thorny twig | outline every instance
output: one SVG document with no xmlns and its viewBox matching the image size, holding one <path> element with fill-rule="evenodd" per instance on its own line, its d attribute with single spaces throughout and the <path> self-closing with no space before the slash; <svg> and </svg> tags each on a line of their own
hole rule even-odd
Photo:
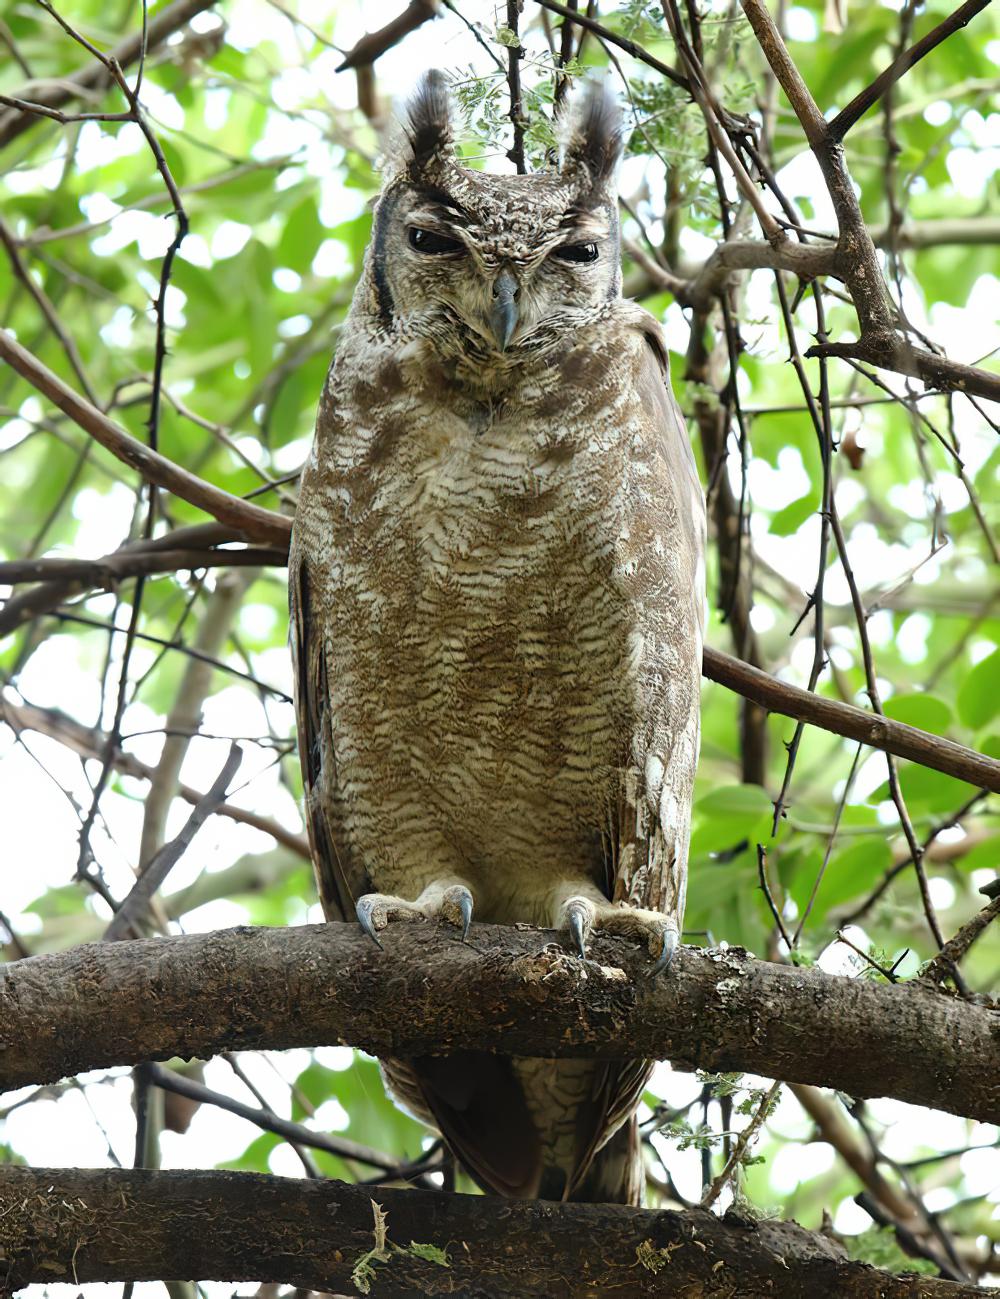
<svg viewBox="0 0 1000 1299">
<path fill-rule="evenodd" d="M 519 33 L 519 20 L 522 0 L 507 0 L 506 11 L 506 27 L 510 34 L 507 52 L 507 76 L 509 96 L 509 115 L 513 130 L 513 142 L 507 156 L 514 164 L 518 174 L 526 174 L 525 149 L 525 118 L 522 100 L 520 62 L 523 55 Z"/>
</svg>

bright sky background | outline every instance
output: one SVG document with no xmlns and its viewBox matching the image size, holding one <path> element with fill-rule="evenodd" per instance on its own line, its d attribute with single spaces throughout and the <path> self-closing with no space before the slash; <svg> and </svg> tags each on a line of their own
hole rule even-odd
<svg viewBox="0 0 1000 1299">
<path fill-rule="evenodd" d="M 31 733 L 22 746 L 0 725 L 0 792 L 8 866 L 0 879 L 0 906 L 29 942 L 38 921 L 23 910 L 45 889 L 70 883 L 77 857 L 78 821 L 68 802 L 54 795 L 48 771 L 86 808 L 90 796 L 76 757 L 58 744 Z M 109 1166 L 108 1143 L 125 1166 L 131 1163 L 133 1134 L 127 1070 L 113 1085 L 87 1085 L 55 1101 L 35 1103 L 11 1113 L 1 1134 L 30 1164 L 48 1166 Z M 298 69 L 301 36 L 278 11 L 257 0 L 232 0 L 224 8 L 229 44 L 245 49 L 273 40 L 289 65 L 272 87 L 279 106 L 289 109 L 314 99 L 318 88 L 339 108 L 353 109 L 357 93 L 353 77 L 333 75 L 339 56 L 327 50 L 306 69 Z M 54 635 L 33 655 L 19 682 L 25 698 L 95 724 L 100 701 L 93 665 L 80 664 L 73 637 Z M 917 299 L 906 303 L 910 316 L 959 361 L 974 362 L 1000 345 L 1000 281 L 984 275 L 964 309 L 938 303 L 927 317 Z M 483 53 L 463 26 L 448 17 L 426 25 L 378 61 L 379 86 L 404 93 L 424 67 L 481 64 Z M 357 214 L 364 199 L 340 186 L 318 115 L 314 123 L 274 116 L 255 153 L 262 158 L 301 150 L 302 165 L 325 182 L 323 219 L 330 227 Z M 166 1132 L 162 1141 L 164 1168 L 208 1167 L 242 1153 L 254 1130 L 232 1115 L 203 1105 L 185 1138 Z M 903 1155 L 932 1128 L 941 1148 L 996 1140 L 996 1129 L 980 1124 L 969 1139 L 964 1121 L 887 1100 L 870 1106 L 873 1117 L 890 1124 L 884 1149 Z M 207 860 L 214 871 L 273 845 L 268 835 L 215 816 L 201 830 L 194 847 L 170 876 L 167 894 L 188 887 Z M 224 738 L 291 731 L 292 706 L 273 701 L 267 718 L 256 692 L 235 683 L 208 699 L 203 729 Z M 75 507 L 80 526 L 74 553 L 95 557 L 115 548 L 127 530 L 134 499 L 123 486 L 110 494 L 81 493 Z M 127 891 L 141 826 L 141 802 L 109 793 L 103 803 L 110 835 L 99 829 L 93 840 L 113 888 Z M 264 749 L 247 744 L 235 801 L 301 831 L 301 819 Z M 1000 163 L 1000 115 L 969 114 L 977 149 L 952 151 L 953 178 L 961 191 L 978 194 Z M 891 587 L 925 557 L 909 546 L 888 544 L 860 527 L 850 539 L 867 590 Z M 815 536 L 768 537 L 764 519 L 755 515 L 754 543 L 762 559 L 807 591 L 815 580 Z M 804 492 L 809 481 L 797 449 L 788 447 L 777 472 L 761 460 L 750 463 L 751 497 L 765 508 L 788 501 L 790 479 Z M 146 255 L 162 254 L 172 234 L 168 224 L 148 213 L 132 212 L 113 219 L 100 245 L 109 256 L 137 236 Z M 245 1067 L 279 1113 L 287 1112 L 286 1086 L 304 1067 L 305 1052 L 245 1058 Z M 768 271 L 751 278 L 748 318 L 766 321 L 749 331 L 754 350 L 784 365 L 787 354 L 769 317 Z M 784 1149 L 772 1171 L 778 1192 L 831 1165 L 834 1152 L 823 1143 Z M 812 194 L 817 228 L 835 227 L 829 199 L 806 151 L 787 165 L 778 177 L 791 193 Z M 180 255 L 200 265 L 237 252 L 250 234 L 236 213 L 207 243 L 195 226 Z M 341 6 L 334 39 L 345 50 L 402 6 L 366 0 Z M 956 423 L 966 465 L 973 474 L 991 450 L 993 436 L 966 402 L 957 402 Z M 206 790 L 224 763 L 228 740 L 193 740 L 181 779 Z M 1000 1170 L 995 1152 L 971 1152 L 961 1160 L 969 1193 L 999 1197 Z M 162 720 L 138 704 L 124 718 L 129 751 L 155 764 L 162 739 L 143 734 Z M 220 900 L 186 916 L 185 932 L 210 930 L 247 921 L 242 907 Z M 82 169 L 119 148 L 144 146 L 122 132 L 116 144 L 88 125 L 81 136 Z M 292 688 L 288 655 L 281 649 L 257 656 L 258 676 L 289 694 Z M 682 1192 L 697 1197 L 701 1185 L 698 1154 L 670 1152 L 670 1167 Z M 653 1088 L 672 1103 L 685 1103 L 698 1083 L 661 1065 Z M 770 1124 L 777 1133 L 804 1136 L 812 1125 L 788 1095 Z M 180 120 L 177 103 L 147 80 L 143 96 L 156 120 L 167 126 Z M 849 1200 L 833 1208 L 836 1228 L 850 1233 L 869 1226 L 869 1218 Z M 224 1063 L 207 1064 L 207 1085 L 247 1098 Z M 895 508 L 924 521 L 927 507 L 921 491 L 901 486 Z M 961 508 L 966 498 L 958 478 L 942 471 L 938 485 L 947 509 Z M 877 407 L 868 407 L 863 428 L 870 455 L 879 455 L 881 423 Z M 279 1147 L 270 1160 L 274 1173 L 300 1177 L 302 1168 L 288 1147 Z M 346 254 L 333 239 L 322 246 L 314 269 L 334 273 Z M 928 621 L 915 613 L 901 631 L 920 658 Z M 801 682 L 808 672 L 813 643 L 800 641 L 787 674 Z M 665 319 L 671 344 L 686 347 L 687 326 L 675 305 Z M 916 575 L 917 585 L 940 578 L 951 561 L 947 548 Z M 792 7 L 787 18 L 794 36 L 811 35 L 815 22 L 809 11 Z M 314 1126 L 332 1131 L 346 1124 L 338 1101 L 321 1109 Z M 845 603 L 849 597 L 839 569 L 833 568 L 826 588 L 830 602 Z M 462 9 L 492 29 L 496 5 L 465 3 Z M 820 963 L 829 970 L 850 970 L 843 947 L 832 947 Z M 889 618 L 874 617 L 869 625 L 874 649 L 892 633 Z M 110 217 L 118 209 L 108 200 L 94 200 L 85 215 L 92 220 Z M 884 779 L 883 766 L 858 780 L 857 799 Z M 698 235 L 688 235 L 684 252 L 699 258 L 711 248 Z M 176 801 L 167 834 L 176 834 L 191 809 Z M 621 189 L 628 194 L 644 162 L 625 164 Z M 303 899 L 300 922 L 323 919 L 312 896 Z M 842 510 L 862 488 L 854 480 L 840 483 Z M 14 421 L 0 429 L 0 447 L 24 434 Z M 349 1052 L 318 1052 L 331 1068 L 346 1065 Z M 132 662 L 139 672 L 152 660 L 153 650 L 138 646 Z M 288 449 L 288 469 L 296 468 L 308 449 L 304 443 Z M 939 904 L 949 901 L 950 881 L 931 880 Z M 274 619 L 270 607 L 245 608 L 242 618 Z M 946 1188 L 927 1197 L 929 1207 L 940 1208 L 952 1193 Z M 49 1286 L 50 1295 L 74 1299 L 77 1286 Z M 113 347 L 116 328 L 130 329 L 125 318 L 109 326 L 104 340 Z M 929 121 L 954 110 L 949 103 L 927 108 Z M 17 182 L 27 190 L 38 184 L 38 174 L 24 172 Z M 163 1295 L 160 1284 L 138 1285 L 137 1295 Z M 761 608 L 754 623 L 764 632 L 774 619 Z M 207 1291 L 220 1299 L 234 1287 L 208 1285 Z M 171 311 L 181 315 L 184 295 L 175 290 Z M 111 595 L 91 608 L 111 616 Z M 89 1286 L 88 1294 L 119 1293 L 118 1287 Z M 205 14 L 191 25 L 212 28 L 217 19 Z M 42 406 L 31 398 L 24 414 L 40 414 Z M 94 913 L 107 920 L 99 900 Z"/>
</svg>

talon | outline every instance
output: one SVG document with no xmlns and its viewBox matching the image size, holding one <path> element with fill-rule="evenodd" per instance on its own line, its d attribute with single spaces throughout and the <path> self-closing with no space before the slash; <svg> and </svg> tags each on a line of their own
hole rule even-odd
<svg viewBox="0 0 1000 1299">
<path fill-rule="evenodd" d="M 461 912 L 462 922 L 461 942 L 465 942 L 467 940 L 471 924 L 473 912 L 473 899 L 471 894 L 468 890 L 464 890 L 459 900 L 459 907 Z"/>
<path fill-rule="evenodd" d="M 584 907 L 576 905 L 570 905 L 567 916 L 569 929 L 581 960 L 586 958 L 586 939 L 589 926 L 587 922 L 588 918 Z"/>
<path fill-rule="evenodd" d="M 665 929 L 662 938 L 662 946 L 660 954 L 656 962 L 650 971 L 648 977 L 653 978 L 666 971 L 669 967 L 679 944 L 679 939 L 676 931 L 672 929 Z"/>
<path fill-rule="evenodd" d="M 375 898 L 371 895 L 365 895 L 360 898 L 356 905 L 356 917 L 362 929 L 375 943 L 380 949 L 384 949 L 374 923 Z"/>
<path fill-rule="evenodd" d="M 447 890 L 443 899 L 442 912 L 448 920 L 461 925 L 461 941 L 466 942 L 470 929 L 474 907 L 474 901 L 470 890 L 463 885 L 455 885 Z"/>
</svg>

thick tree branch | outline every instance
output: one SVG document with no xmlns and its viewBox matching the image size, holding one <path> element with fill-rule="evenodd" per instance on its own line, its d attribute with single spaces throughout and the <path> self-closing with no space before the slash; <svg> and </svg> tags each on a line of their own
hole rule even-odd
<svg viewBox="0 0 1000 1299">
<path fill-rule="evenodd" d="M 792 1223 L 716 1217 L 704 1210 L 644 1211 L 615 1206 L 513 1201 L 443 1192 L 392 1189 L 224 1172 L 34 1169 L 0 1168 L 0 1266 L 11 1289 L 33 1283 L 179 1279 L 285 1283 L 304 1291 L 357 1293 L 351 1274 L 367 1256 L 373 1293 L 386 1297 L 454 1295 L 545 1297 L 739 1294 L 740 1299 L 802 1299 L 835 1294 L 843 1299 L 972 1299 L 985 1293 L 975 1287 L 914 1275 L 896 1276 L 848 1259 L 840 1243 Z M 384 1239 L 376 1238 L 375 1203 L 388 1215 Z"/>
<path fill-rule="evenodd" d="M 56 110 L 78 98 L 96 95 L 112 85 L 112 76 L 106 63 L 95 61 L 73 75 L 52 82 L 29 83 L 17 97 Z M 149 20 L 145 46 L 146 55 L 186 25 L 196 15 L 212 7 L 216 0 L 177 0 Z M 37 117 L 27 112 L 13 110 L 0 114 L 0 148 L 9 143 L 33 125 Z M 136 62 L 143 50 L 142 32 L 138 24 L 136 30 L 126 37 L 108 53 L 107 60 L 125 68 Z"/>
<path fill-rule="evenodd" d="M 198 477 L 134 438 L 123 428 L 67 385 L 15 339 L 9 331 L 0 328 L 0 357 L 87 433 L 119 459 L 140 472 L 145 480 L 168 490 L 223 522 L 239 529 L 254 540 L 272 543 L 288 540 L 290 521 L 268 510 L 236 497 Z"/>
<path fill-rule="evenodd" d="M 915 985 L 887 985 L 759 961 L 741 951 L 681 950 L 667 979 L 649 980 L 647 956 L 625 941 L 600 937 L 586 962 L 568 954 L 558 933 L 475 926 L 469 944 L 433 924 L 390 926 L 381 951 L 353 925 L 332 924 L 288 929 L 240 928 L 210 934 L 85 946 L 15 962 L 0 969 L 0 1088 L 49 1082 L 83 1070 L 177 1056 L 209 1056 L 223 1049 L 274 1049 L 346 1042 L 375 1054 L 415 1055 L 476 1048 L 518 1055 L 668 1058 L 682 1068 L 750 1071 L 774 1078 L 832 1086 L 855 1096 L 890 1096 L 991 1122 L 1000 1120 L 1000 1012 Z"/>
</svg>

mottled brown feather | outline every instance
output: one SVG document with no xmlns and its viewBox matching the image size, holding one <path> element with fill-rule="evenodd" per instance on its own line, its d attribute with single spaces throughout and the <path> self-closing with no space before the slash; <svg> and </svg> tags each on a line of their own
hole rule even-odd
<svg viewBox="0 0 1000 1299">
<path fill-rule="evenodd" d="M 465 170 L 439 148 L 423 149 L 444 114 L 437 81 L 418 101 L 427 130 L 390 158 L 365 269 L 321 400 L 315 445 L 303 475 L 290 560 L 291 632 L 308 826 L 324 910 L 332 918 L 350 918 L 360 895 L 377 890 L 412 905 L 421 893 L 459 879 L 472 890 L 480 920 L 556 924 L 562 899 L 582 892 L 601 912 L 600 923 L 645 916 L 635 933 L 680 932 L 686 880 L 691 787 L 697 758 L 703 595 L 704 508 L 683 419 L 669 390 L 663 334 L 652 316 L 621 299 L 612 171 L 620 144 L 606 98 L 583 100 L 563 174 L 505 178 Z M 506 1059 L 468 1051 L 448 1057 L 381 1061 L 388 1086 L 400 1103 L 440 1131 L 479 1184 L 505 1195 L 639 1200 L 643 1176 L 634 1114 L 652 1063 Z M 491 283 L 505 266 L 519 279 L 519 329 L 504 352 L 490 336 Z M 462 255 L 421 259 L 407 243 L 408 223 L 428 223 L 462 242 Z M 568 237 L 594 239 L 600 255 L 584 270 L 552 255 Z M 422 156 L 418 185 L 410 164 Z"/>
</svg>

